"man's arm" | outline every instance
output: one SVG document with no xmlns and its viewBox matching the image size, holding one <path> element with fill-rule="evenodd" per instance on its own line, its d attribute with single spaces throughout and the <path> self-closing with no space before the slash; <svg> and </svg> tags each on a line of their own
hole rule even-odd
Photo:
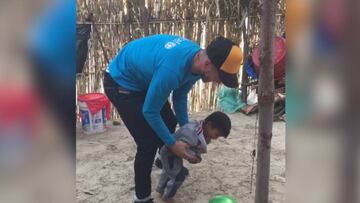
<svg viewBox="0 0 360 203">
<path fill-rule="evenodd" d="M 165 124 L 160 114 L 160 112 L 171 92 L 171 91 L 177 87 L 179 83 L 179 79 L 177 77 L 175 73 L 170 73 L 169 69 L 165 67 L 161 67 L 154 75 L 149 86 L 144 103 L 143 110 L 143 114 L 145 119 L 149 124 L 162 141 L 168 146 L 175 144 L 175 138 L 171 134 L 169 130 Z"/>
<path fill-rule="evenodd" d="M 194 164 L 200 163 L 202 160 L 201 154 L 190 148 L 188 152 L 190 152 L 188 153 L 196 157 L 196 159 L 190 160 L 189 159 L 189 163 Z"/>
<path fill-rule="evenodd" d="M 172 98 L 173 102 L 173 105 L 177 120 L 178 121 L 180 126 L 182 126 L 188 123 L 188 118 L 187 99 L 187 95 L 196 81 L 189 81 L 181 87 L 177 89 L 174 90 Z"/>
<path fill-rule="evenodd" d="M 173 135 L 172 135 L 162 119 L 160 113 L 161 109 L 165 103 L 172 90 L 178 87 L 179 81 L 178 76 L 173 72 L 165 67 L 159 69 L 153 77 L 148 89 L 143 108 L 143 114 L 145 119 L 151 127 L 159 137 L 166 145 L 170 147 L 171 151 L 178 156 L 187 160 L 195 160 L 196 158 L 190 155 L 185 151 L 189 146 L 185 143 L 180 141 L 176 141 Z"/>
</svg>

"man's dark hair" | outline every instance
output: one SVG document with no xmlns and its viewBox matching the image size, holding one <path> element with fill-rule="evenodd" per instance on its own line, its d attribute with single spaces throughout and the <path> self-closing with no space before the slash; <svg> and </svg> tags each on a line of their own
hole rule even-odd
<svg viewBox="0 0 360 203">
<path fill-rule="evenodd" d="M 224 113 L 219 111 L 216 111 L 205 118 L 205 124 L 209 122 L 212 127 L 218 129 L 222 134 L 225 138 L 227 138 L 230 132 L 231 126 L 231 121 L 229 117 Z"/>
</svg>

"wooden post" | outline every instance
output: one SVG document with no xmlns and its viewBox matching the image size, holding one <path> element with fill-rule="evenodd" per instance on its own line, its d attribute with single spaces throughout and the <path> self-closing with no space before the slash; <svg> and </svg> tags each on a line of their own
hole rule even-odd
<svg viewBox="0 0 360 203">
<path fill-rule="evenodd" d="M 241 83 L 241 99 L 246 105 L 247 103 L 248 91 L 248 75 L 246 71 L 246 60 L 249 54 L 249 48 L 248 33 L 248 28 L 246 25 L 246 20 L 245 20 L 242 27 L 243 33 L 242 31 L 243 37 L 243 45 L 244 43 L 243 58 L 242 76 Z M 244 12 L 248 14 L 246 15 L 249 16 L 250 8 L 250 1 L 248 0 L 239 0 L 238 3 L 240 4 L 240 1 L 243 8 L 242 13 Z M 239 23 L 241 20 L 241 16 L 239 16 Z M 238 5 L 238 9 L 240 9 L 239 7 L 240 5 Z M 248 21 L 250 20 L 248 17 Z"/>
<path fill-rule="evenodd" d="M 273 109 L 274 101 L 274 70 L 273 53 L 275 26 L 275 9 L 276 7 L 275 0 L 264 0 L 262 7 L 260 38 L 260 68 L 259 91 L 258 95 L 259 107 L 259 130 L 257 163 L 256 186 L 255 203 L 268 203 L 269 195 L 269 185 L 270 163 L 270 157 L 272 133 L 274 107 Z"/>
<path fill-rule="evenodd" d="M 148 21 L 149 17 L 147 8 L 145 6 L 145 0 L 138 0 L 137 2 L 140 8 L 140 16 L 141 16 L 140 18 L 143 24 L 144 35 L 147 36 L 149 35 L 149 25 Z"/>
<path fill-rule="evenodd" d="M 247 30 L 246 24 L 244 21 L 243 30 L 243 38 L 244 48 L 243 52 L 244 54 L 242 71 L 241 88 L 241 98 L 244 103 L 247 104 L 247 98 L 248 94 L 247 90 L 248 76 L 247 74 L 245 65 L 248 65 L 246 64 L 245 64 L 247 56 L 248 56 L 248 47 Z"/>
<path fill-rule="evenodd" d="M 125 6 L 127 10 L 127 12 L 125 16 L 125 23 L 126 21 L 125 27 L 126 39 L 126 43 L 130 42 L 132 40 L 131 31 L 131 24 L 132 20 L 131 15 L 132 17 L 131 12 L 132 12 L 131 9 L 131 5 L 130 7 L 131 1 L 127 0 L 125 2 Z"/>
</svg>

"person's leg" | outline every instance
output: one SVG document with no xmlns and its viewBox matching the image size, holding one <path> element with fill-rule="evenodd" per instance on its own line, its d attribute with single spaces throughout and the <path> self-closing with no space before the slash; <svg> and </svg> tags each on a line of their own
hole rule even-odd
<svg viewBox="0 0 360 203">
<path fill-rule="evenodd" d="M 169 101 L 167 101 L 161 110 L 161 112 L 160 112 L 163 119 L 170 132 L 170 133 L 174 133 L 177 125 L 177 121 L 174 113 L 172 109 L 171 108 Z"/>
<path fill-rule="evenodd" d="M 167 156 L 168 160 L 162 159 L 164 163 L 164 169 L 167 173 L 167 174 L 170 178 L 170 179 L 167 183 L 162 197 L 163 197 L 164 200 L 171 199 L 174 197 L 177 191 L 184 181 L 185 179 L 189 174 L 188 170 L 184 167 L 183 166 L 183 160 L 180 158 L 172 154 L 172 156 Z"/>
<path fill-rule="evenodd" d="M 137 144 L 137 150 L 134 163 L 135 181 L 135 187 L 136 199 L 140 200 L 144 202 L 150 198 L 151 192 L 151 172 L 154 159 L 157 150 L 159 146 L 163 145 L 162 142 L 145 120 L 143 116 L 142 110 L 145 97 L 145 93 L 119 93 L 119 89 L 112 79 L 108 75 L 104 80 L 105 92 L 119 113 L 124 123 Z"/>
<path fill-rule="evenodd" d="M 161 111 L 162 112 L 160 112 L 163 119 L 170 132 L 170 133 L 174 133 L 177 125 L 177 121 L 173 111 L 172 110 L 169 102 L 167 101 Z M 163 165 L 160 158 L 160 152 L 162 145 L 158 147 L 158 156 L 155 161 L 155 166 L 161 169 L 162 169 L 162 165 Z"/>
<path fill-rule="evenodd" d="M 155 166 L 160 169 L 164 168 L 163 167 L 163 164 L 162 164 L 159 151 L 160 151 L 160 149 L 159 147 L 158 154 L 158 155 L 155 161 Z"/>
<path fill-rule="evenodd" d="M 166 199 L 170 199 L 174 197 L 177 191 L 183 183 L 188 175 L 189 175 L 189 172 L 187 168 L 183 167 L 182 167 L 180 171 L 176 176 L 175 178 L 170 179 L 170 181 L 168 181 L 167 185 L 163 194 L 163 198 Z"/>
<path fill-rule="evenodd" d="M 151 171 L 157 149 L 163 146 L 163 143 L 144 119 L 142 112 L 142 106 L 140 107 L 142 121 L 140 124 L 136 121 L 140 120 L 140 118 L 135 119 L 133 130 L 139 132 L 135 132 L 132 134 L 138 134 L 145 135 L 147 139 L 143 139 L 143 135 L 139 138 L 141 139 L 137 141 L 138 145 L 137 152 L 135 160 L 135 174 L 137 174 L 135 178 L 135 182 L 141 184 L 138 191 L 147 191 L 149 187 L 151 192 Z M 165 123 L 168 127 L 170 131 L 174 131 L 176 126 L 176 120 L 168 102 L 167 101 L 160 113 Z M 154 138 L 150 137 L 156 137 Z"/>
<path fill-rule="evenodd" d="M 165 189 L 167 185 L 171 178 L 171 176 L 169 176 L 169 174 L 178 173 L 178 171 L 173 172 L 172 167 L 171 169 L 169 161 L 173 163 L 175 157 L 171 151 L 166 147 L 162 147 L 159 153 L 163 167 L 162 170 L 156 191 L 162 195 L 163 195 Z"/>
<path fill-rule="evenodd" d="M 165 170 L 162 170 L 161 174 L 160 175 L 156 190 L 156 191 L 162 195 L 163 194 L 167 183 L 170 179 L 166 173 Z"/>
</svg>

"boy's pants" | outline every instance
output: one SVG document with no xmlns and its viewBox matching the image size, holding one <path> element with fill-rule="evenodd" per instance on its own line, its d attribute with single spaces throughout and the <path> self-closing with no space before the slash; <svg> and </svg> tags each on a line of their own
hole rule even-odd
<svg viewBox="0 0 360 203">
<path fill-rule="evenodd" d="M 183 166 L 183 160 L 172 153 L 171 152 L 168 148 L 164 146 L 160 151 L 160 157 L 162 162 L 162 166 L 163 166 L 158 185 L 156 191 L 160 193 L 161 194 L 163 198 L 170 198 L 174 197 L 179 187 L 181 186 L 185 179 L 189 174 L 188 169 Z"/>
</svg>

